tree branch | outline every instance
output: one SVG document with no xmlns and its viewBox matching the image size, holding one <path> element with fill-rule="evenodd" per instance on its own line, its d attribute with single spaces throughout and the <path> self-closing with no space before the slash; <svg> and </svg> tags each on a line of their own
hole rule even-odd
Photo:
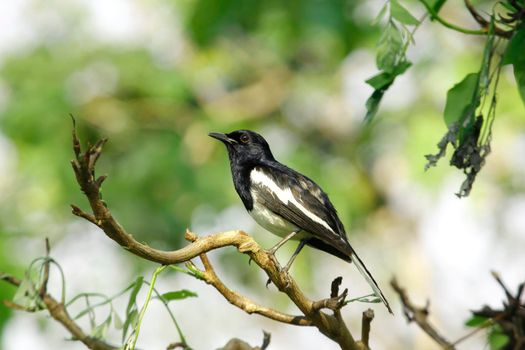
<svg viewBox="0 0 525 350">
<path fill-rule="evenodd" d="M 185 237 L 192 243 L 176 251 L 163 251 L 152 248 L 135 240 L 116 220 L 101 197 L 100 190 L 104 177 L 95 178 L 95 166 L 106 140 L 102 140 L 91 146 L 83 153 L 74 127 L 73 130 L 73 147 L 76 159 L 71 162 L 77 181 L 88 200 L 92 213 L 86 213 L 74 205 L 72 213 L 93 223 L 102 229 L 106 235 L 131 253 L 145 259 L 165 265 L 187 262 L 196 257 L 200 257 L 205 267 L 203 275 L 205 281 L 216 288 L 230 303 L 249 313 L 257 313 L 271 319 L 290 324 L 306 326 L 311 325 L 316 327 L 323 334 L 338 344 L 343 349 L 359 350 L 366 349 L 362 342 L 357 342 L 353 337 L 341 316 L 339 308 L 334 311 L 334 315 L 330 315 L 320 310 L 315 302 L 307 298 L 293 279 L 286 273 L 282 273 L 278 263 L 273 256 L 262 249 L 255 240 L 244 232 L 238 230 L 215 233 L 204 237 L 199 237 L 188 230 Z M 247 298 L 232 291 L 223 284 L 215 273 L 205 253 L 225 246 L 235 246 L 239 252 L 246 254 L 262 269 L 277 288 L 288 296 L 305 316 L 291 316 L 256 304 Z"/>
<path fill-rule="evenodd" d="M 115 350 L 119 348 L 106 343 L 99 339 L 88 336 L 84 332 L 80 327 L 69 315 L 64 305 L 56 300 L 49 293 L 45 293 L 41 295 L 41 299 L 49 313 L 51 317 L 63 325 L 75 339 L 80 341 L 85 344 L 87 348 L 94 350 Z M 21 281 L 15 277 L 4 273 L 0 273 L 0 279 L 16 287 L 20 286 Z M 18 305 L 14 304 L 16 309 L 21 309 L 30 312 L 34 310 L 28 310 Z M 40 291 L 45 290 L 44 285 L 42 285 Z M 10 303 L 3 303 L 11 307 Z"/>
<path fill-rule="evenodd" d="M 211 285 L 217 289 L 230 303 L 245 311 L 250 314 L 255 313 L 277 321 L 290 324 L 304 326 L 312 326 L 312 322 L 303 316 L 294 316 L 282 313 L 273 309 L 262 306 L 255 303 L 246 297 L 230 289 L 220 280 L 205 253 L 199 255 L 205 269 L 206 270 L 201 272 L 206 283 Z"/>
<path fill-rule="evenodd" d="M 403 311 L 408 322 L 414 322 L 438 344 L 444 349 L 449 350 L 454 350 L 455 348 L 453 344 L 440 335 L 433 325 L 428 321 L 429 311 L 429 307 L 428 302 L 425 307 L 417 307 L 411 302 L 405 289 L 400 286 L 395 278 L 391 280 L 391 285 L 400 298 L 403 306 Z"/>
</svg>

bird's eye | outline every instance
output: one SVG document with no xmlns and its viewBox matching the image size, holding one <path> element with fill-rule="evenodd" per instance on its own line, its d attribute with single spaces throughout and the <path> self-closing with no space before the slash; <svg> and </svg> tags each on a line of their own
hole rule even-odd
<svg viewBox="0 0 525 350">
<path fill-rule="evenodd" d="M 242 136 L 241 134 L 240 141 L 244 143 L 248 143 L 249 139 L 249 136 L 245 134 L 243 134 Z"/>
</svg>

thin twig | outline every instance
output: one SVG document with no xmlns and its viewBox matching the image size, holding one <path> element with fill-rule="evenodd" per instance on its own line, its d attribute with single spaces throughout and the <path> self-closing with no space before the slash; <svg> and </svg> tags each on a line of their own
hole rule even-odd
<svg viewBox="0 0 525 350">
<path fill-rule="evenodd" d="M 414 322 L 438 344 L 444 349 L 449 350 L 454 350 L 455 348 L 453 344 L 444 338 L 428 320 L 429 312 L 429 307 L 428 302 L 425 307 L 419 307 L 414 305 L 409 298 L 405 289 L 400 286 L 395 278 L 391 280 L 391 285 L 400 298 L 403 306 L 403 310 L 408 322 Z"/>
</svg>

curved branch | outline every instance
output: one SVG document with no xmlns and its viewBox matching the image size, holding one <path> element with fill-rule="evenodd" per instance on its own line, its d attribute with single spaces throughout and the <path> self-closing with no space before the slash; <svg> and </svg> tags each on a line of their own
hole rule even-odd
<svg viewBox="0 0 525 350">
<path fill-rule="evenodd" d="M 339 309 L 335 310 L 333 316 L 319 310 L 314 302 L 306 297 L 297 284 L 287 273 L 283 273 L 278 263 L 273 256 L 265 251 L 256 243 L 254 239 L 242 231 L 237 230 L 216 233 L 205 237 L 199 237 L 188 230 L 185 235 L 186 239 L 192 242 L 187 246 L 175 251 L 163 251 L 152 248 L 135 240 L 132 235 L 128 234 L 112 215 L 106 204 L 102 199 L 100 193 L 100 188 L 106 176 L 95 178 L 95 166 L 106 140 L 102 140 L 91 146 L 83 153 L 74 127 L 73 130 L 73 146 L 76 158 L 71 162 L 77 181 L 88 200 L 93 214 L 84 213 L 80 208 L 73 206 L 73 214 L 88 220 L 102 229 L 107 236 L 133 254 L 151 261 L 166 265 L 187 262 L 199 255 L 205 266 L 203 276 L 206 281 L 217 289 L 231 303 L 249 313 L 256 313 L 281 322 L 298 325 L 313 325 L 323 334 L 340 345 L 342 349 L 360 350 L 368 349 L 363 343 L 355 340 L 343 320 Z M 262 269 L 277 288 L 288 296 L 305 316 L 291 316 L 257 305 L 246 298 L 230 290 L 219 280 L 205 255 L 209 251 L 226 246 L 235 246 L 239 252 L 246 254 Z"/>
<path fill-rule="evenodd" d="M 294 325 L 307 326 L 312 326 L 312 322 L 303 316 L 294 316 L 282 313 L 273 309 L 259 305 L 242 295 L 229 289 L 218 277 L 206 254 L 204 253 L 199 256 L 206 270 L 202 272 L 202 276 L 206 282 L 214 287 L 232 304 L 245 311 L 250 314 L 255 313 L 274 320 L 277 321 Z"/>
</svg>

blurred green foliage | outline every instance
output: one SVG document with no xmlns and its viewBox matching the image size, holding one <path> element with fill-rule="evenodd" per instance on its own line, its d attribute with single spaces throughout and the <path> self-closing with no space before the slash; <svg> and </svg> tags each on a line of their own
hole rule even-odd
<svg viewBox="0 0 525 350">
<path fill-rule="evenodd" d="M 148 40 L 135 44 L 100 40 L 85 30 L 83 13 L 74 8 L 62 34 L 51 39 L 44 37 L 28 49 L 5 57 L 0 67 L 0 82 L 7 90 L 7 102 L 0 113 L 0 134 L 12 147 L 15 160 L 0 198 L 0 271 L 20 272 L 21 261 L 13 247 L 24 237 L 39 239 L 45 235 L 58 239 L 67 233 L 67 224 L 76 219 L 70 213 L 69 204 L 88 205 L 75 182 L 69 162 L 72 157 L 70 112 L 77 119 L 78 133 L 82 141 L 94 143 L 100 138 L 109 138 L 97 170 L 109 175 L 103 187 L 104 198 L 119 221 L 140 240 L 159 248 L 172 249 L 182 245 L 184 229 L 194 223 L 196 209 L 205 208 L 218 215 L 231 206 L 240 204 L 231 182 L 226 153 L 222 146 L 207 137 L 209 131 L 226 132 L 241 128 L 253 129 L 269 136 L 278 159 L 315 179 L 329 194 L 350 234 L 366 230 L 368 220 L 388 209 L 395 216 L 388 199 L 392 172 L 402 173 L 410 184 L 426 186 L 429 192 L 435 191 L 447 170 L 443 167 L 430 174 L 423 173 L 424 154 L 432 151 L 444 130 L 440 116 L 447 89 L 436 91 L 442 80 L 456 81 L 468 72 L 482 49 L 459 53 L 450 64 L 447 77 L 433 76 L 433 67 L 443 62 L 430 54 L 410 68 L 416 86 L 398 94 L 399 101 L 412 93 L 415 97 L 398 105 L 391 103 L 378 113 L 383 115 L 367 128 L 361 124 L 366 111 L 348 103 L 347 98 L 360 94 L 365 87 L 346 87 L 348 75 L 359 75 L 362 56 L 374 65 L 375 44 L 381 33 L 371 22 L 379 10 L 365 2 L 308 0 L 274 1 L 196 0 L 192 1 L 156 0 L 147 6 L 168 6 L 177 15 L 172 19 L 181 25 L 181 37 L 163 41 L 164 50 L 180 50 L 176 59 L 167 59 L 150 47 Z M 516 109 L 522 102 L 511 98 L 502 102 L 502 110 L 518 129 L 525 127 L 523 119 Z M 237 277 L 247 284 L 254 278 L 243 256 L 226 251 L 222 259 L 237 259 Z M 405 45 L 399 44 L 403 56 L 386 69 L 388 87 L 406 68 Z M 307 260 L 299 258 L 297 275 L 312 283 Z M 515 87 L 502 80 L 501 95 L 518 97 Z M 396 8 L 397 20 L 415 23 L 403 10 Z M 6 308 L 0 308 L 0 330 L 8 315 Z M 0 300 L 14 292 L 1 287 Z M 381 91 L 385 86 L 383 80 L 373 87 Z M 230 229 L 240 228 L 236 222 L 228 222 Z M 444 1 L 435 1 L 435 8 L 440 8 Z M 31 11 L 41 11 L 42 2 Z"/>
</svg>

